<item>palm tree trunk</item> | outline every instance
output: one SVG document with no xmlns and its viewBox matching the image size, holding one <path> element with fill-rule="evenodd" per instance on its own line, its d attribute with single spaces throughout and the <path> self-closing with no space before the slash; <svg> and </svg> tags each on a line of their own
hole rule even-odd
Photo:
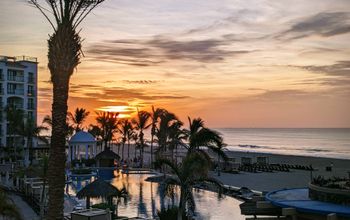
<svg viewBox="0 0 350 220">
<path fill-rule="evenodd" d="M 154 167 L 153 166 L 153 146 L 154 136 L 155 135 L 151 134 L 151 147 L 150 145 L 151 149 L 151 153 L 150 158 L 151 156 L 150 164 L 151 162 L 150 168 Z"/>
<path fill-rule="evenodd" d="M 122 147 L 122 159 L 124 162 L 124 154 L 125 142 L 123 140 Z"/>
<path fill-rule="evenodd" d="M 53 83 L 53 94 L 52 117 L 53 125 L 52 132 L 50 152 L 49 166 L 48 175 L 49 191 L 48 218 L 50 220 L 63 219 L 64 188 L 65 184 L 65 164 L 66 160 L 65 149 L 65 139 L 67 131 L 66 126 L 67 105 L 68 95 L 68 87 L 69 79 L 64 80 L 60 79 L 58 83 Z"/>
<path fill-rule="evenodd" d="M 130 158 L 130 140 L 128 138 L 128 161 Z"/>
<path fill-rule="evenodd" d="M 51 80 L 53 84 L 52 124 L 52 132 L 50 152 L 48 169 L 49 199 L 47 220 L 62 220 L 63 218 L 65 177 L 65 167 L 66 161 L 65 146 L 67 131 L 66 119 L 67 113 L 67 106 L 69 87 L 69 83 L 70 77 L 79 63 L 80 52 L 81 48 L 81 41 L 79 36 L 75 31 L 71 23 L 65 21 L 58 25 L 54 33 L 48 41 L 48 48 L 49 46 L 48 57 L 49 62 L 48 64 L 51 74 Z"/>
<path fill-rule="evenodd" d="M 182 189 L 180 189 L 181 193 L 180 194 L 180 198 L 179 207 L 177 215 L 177 220 L 182 220 L 182 216 L 184 211 L 185 205 L 185 199 L 184 190 Z"/>
</svg>

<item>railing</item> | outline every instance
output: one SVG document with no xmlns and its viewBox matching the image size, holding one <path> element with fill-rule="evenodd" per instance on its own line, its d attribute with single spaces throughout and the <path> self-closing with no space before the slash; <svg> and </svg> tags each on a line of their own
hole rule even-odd
<svg viewBox="0 0 350 220">
<path fill-rule="evenodd" d="M 8 94 L 17 95 L 24 95 L 24 90 L 22 89 L 17 89 L 15 90 L 8 90 Z"/>
<path fill-rule="evenodd" d="M 19 109 L 23 109 L 24 105 L 23 107 L 23 103 L 9 103 L 9 106 L 13 107 L 11 108 Z"/>
<path fill-rule="evenodd" d="M 0 61 L 5 61 L 5 62 L 9 61 L 16 62 L 24 61 L 33 62 L 37 62 L 37 58 L 33 57 L 25 56 L 17 56 L 13 57 L 5 56 L 0 56 Z"/>
<path fill-rule="evenodd" d="M 27 93 L 28 96 L 35 96 L 35 91 L 33 90 L 28 90 Z"/>
<path fill-rule="evenodd" d="M 23 82 L 24 82 L 24 76 L 10 76 L 9 74 L 8 79 L 8 81 Z"/>
<path fill-rule="evenodd" d="M 33 77 L 28 77 L 28 83 L 34 84 L 35 82 L 35 78 Z"/>
<path fill-rule="evenodd" d="M 35 109 L 34 104 L 35 103 L 28 103 L 27 108 L 29 110 L 34 110 Z"/>
</svg>

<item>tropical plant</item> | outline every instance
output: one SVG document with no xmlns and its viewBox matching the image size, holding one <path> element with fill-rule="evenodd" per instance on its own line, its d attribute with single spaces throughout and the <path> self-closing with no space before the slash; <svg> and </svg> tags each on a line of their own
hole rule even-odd
<svg viewBox="0 0 350 220">
<path fill-rule="evenodd" d="M 70 112 L 68 112 L 68 117 L 72 123 L 73 124 L 72 127 L 74 128 L 75 132 L 81 131 L 82 129 L 82 125 L 90 113 L 90 112 L 83 108 L 76 108 L 74 112 L 74 114 Z"/>
<path fill-rule="evenodd" d="M 125 159 L 124 154 L 124 149 L 126 141 L 128 140 L 128 145 L 130 145 L 129 143 L 130 143 L 129 139 L 131 135 L 133 127 L 132 123 L 128 120 L 130 119 L 123 119 L 118 122 L 118 129 L 119 133 L 122 135 L 122 157 L 123 161 Z M 128 159 L 129 157 L 129 148 L 128 150 Z M 131 146 L 127 146 L 129 147 Z"/>
<path fill-rule="evenodd" d="M 99 134 L 103 143 L 104 143 L 104 149 L 107 149 L 109 145 L 109 142 L 112 140 L 115 133 L 118 129 L 118 121 L 117 117 L 119 114 L 120 113 L 102 112 L 96 112 L 97 115 L 96 120 L 97 123 L 99 128 L 100 129 Z"/>
<path fill-rule="evenodd" d="M 200 118 L 196 118 L 192 120 L 189 116 L 188 118 L 189 124 L 189 129 L 184 129 L 185 132 L 187 137 L 188 143 L 188 152 L 190 153 L 195 151 L 200 152 L 204 154 L 207 154 L 199 147 L 207 147 L 225 160 L 228 160 L 227 155 L 223 152 L 222 148 L 224 145 L 222 136 L 217 132 L 206 127 L 205 128 L 204 121 Z M 208 154 L 206 158 L 209 158 Z"/>
<path fill-rule="evenodd" d="M 180 190 L 180 194 L 179 209 L 177 219 L 181 220 L 184 213 L 190 216 L 193 216 L 195 209 L 195 203 L 192 190 L 195 185 L 202 184 L 210 184 L 217 187 L 221 193 L 222 184 L 215 179 L 208 176 L 208 172 L 210 168 L 210 162 L 201 153 L 197 152 L 191 152 L 184 158 L 181 164 L 176 164 L 168 159 L 160 158 L 156 160 L 155 164 L 158 168 L 165 165 L 171 169 L 173 176 L 166 177 L 162 184 L 163 184 L 166 192 L 171 192 L 171 187 L 175 185 L 179 186 Z"/>
<path fill-rule="evenodd" d="M 15 108 L 17 107 L 13 105 L 10 105 L 5 108 L 7 123 L 8 121 L 8 129 L 9 143 L 7 143 L 11 149 L 9 152 L 13 152 L 13 156 L 15 161 L 17 161 L 19 155 L 18 154 L 18 148 L 17 150 L 19 143 L 17 142 L 22 142 L 19 138 L 21 127 L 22 124 L 23 126 L 24 117 L 24 113 L 22 109 Z"/>
<path fill-rule="evenodd" d="M 54 33 L 49 37 L 48 44 L 48 65 L 51 75 L 51 81 L 53 85 L 52 124 L 52 131 L 49 166 L 49 206 L 47 219 L 63 219 L 64 188 L 65 182 L 65 163 L 66 159 L 65 150 L 66 135 L 67 133 L 66 126 L 67 106 L 70 77 L 80 62 L 81 54 L 82 42 L 77 28 L 90 12 L 105 0 L 47 0 L 45 1 L 35 0 L 28 1 L 41 12 L 47 20 L 53 29 Z M 44 7 L 45 2 L 48 7 Z"/>
<path fill-rule="evenodd" d="M 156 133 L 155 133 L 157 138 L 158 144 L 159 145 L 157 151 L 160 152 L 166 152 L 167 150 L 170 137 L 171 130 L 174 123 L 181 123 L 178 119 L 175 114 L 165 110 L 159 115 L 159 119 L 158 126 L 156 129 Z"/>
<path fill-rule="evenodd" d="M 46 115 L 43 119 L 42 122 L 42 126 L 47 127 L 47 128 L 52 130 L 53 125 L 51 116 L 50 115 Z M 67 130 L 66 136 L 66 140 L 67 140 L 72 136 L 74 132 L 74 128 L 69 123 L 69 119 L 67 115 L 66 122 L 66 132 Z"/>
<path fill-rule="evenodd" d="M 138 131 L 138 136 L 140 143 L 140 147 L 141 167 L 143 167 L 143 162 L 144 144 L 144 130 L 150 127 L 152 125 L 148 123 L 150 117 L 150 113 L 149 113 L 146 111 L 141 111 L 137 110 L 137 114 L 135 119 L 134 117 L 133 123 L 135 124 L 135 127 Z"/>
<path fill-rule="evenodd" d="M 20 128 L 18 133 L 26 139 L 26 148 L 28 152 L 29 160 L 30 164 L 32 164 L 33 158 L 33 139 L 36 138 L 37 138 L 46 143 L 48 143 L 48 140 L 44 137 L 40 136 L 41 132 L 49 130 L 48 129 L 48 128 L 44 126 L 37 126 L 34 120 L 32 119 L 28 119 L 24 122 L 22 122 L 23 124 Z"/>
<path fill-rule="evenodd" d="M 154 138 L 156 134 L 157 124 L 159 122 L 158 120 L 162 113 L 163 114 L 165 111 L 165 109 L 159 108 L 155 109 L 153 105 L 152 107 L 152 110 L 150 114 L 151 122 L 151 141 L 150 145 L 151 149 L 151 164 L 153 164 L 153 150 Z"/>
<path fill-rule="evenodd" d="M 17 207 L 16 208 L 15 204 L 10 202 L 11 201 L 10 199 L 4 191 L 0 189 L 0 219 L 8 219 L 6 218 L 20 220 L 22 219 Z"/>
</svg>

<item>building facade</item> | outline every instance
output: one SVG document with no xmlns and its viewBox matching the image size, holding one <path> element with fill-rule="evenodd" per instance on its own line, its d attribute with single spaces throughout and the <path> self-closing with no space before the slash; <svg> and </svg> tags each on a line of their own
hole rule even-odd
<svg viewBox="0 0 350 220">
<path fill-rule="evenodd" d="M 17 134 L 13 134 L 9 125 L 6 112 L 15 109 L 20 110 L 23 114 L 23 120 L 33 120 L 36 124 L 37 118 L 37 81 L 38 77 L 37 73 L 38 67 L 37 59 L 32 57 L 23 56 L 17 57 L 0 56 L 0 129 L 0 147 L 8 147 L 20 145 L 25 148 L 27 140 Z M 32 146 L 36 146 L 34 142 Z"/>
</svg>

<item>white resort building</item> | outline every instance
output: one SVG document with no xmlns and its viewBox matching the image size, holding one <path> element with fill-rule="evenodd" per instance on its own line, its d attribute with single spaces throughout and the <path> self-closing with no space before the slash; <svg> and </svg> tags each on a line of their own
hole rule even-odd
<svg viewBox="0 0 350 220">
<path fill-rule="evenodd" d="M 6 107 L 11 107 L 15 109 L 21 109 L 24 114 L 24 120 L 32 119 L 35 123 L 37 119 L 37 70 L 38 64 L 36 58 L 24 56 L 14 57 L 4 56 L 0 56 L 0 129 L 0 159 L 4 156 L 3 148 L 16 145 L 26 146 L 26 139 L 14 134 L 10 134 L 9 127 L 7 120 L 6 111 L 5 112 Z M 33 143 L 34 148 L 37 143 Z"/>
</svg>

